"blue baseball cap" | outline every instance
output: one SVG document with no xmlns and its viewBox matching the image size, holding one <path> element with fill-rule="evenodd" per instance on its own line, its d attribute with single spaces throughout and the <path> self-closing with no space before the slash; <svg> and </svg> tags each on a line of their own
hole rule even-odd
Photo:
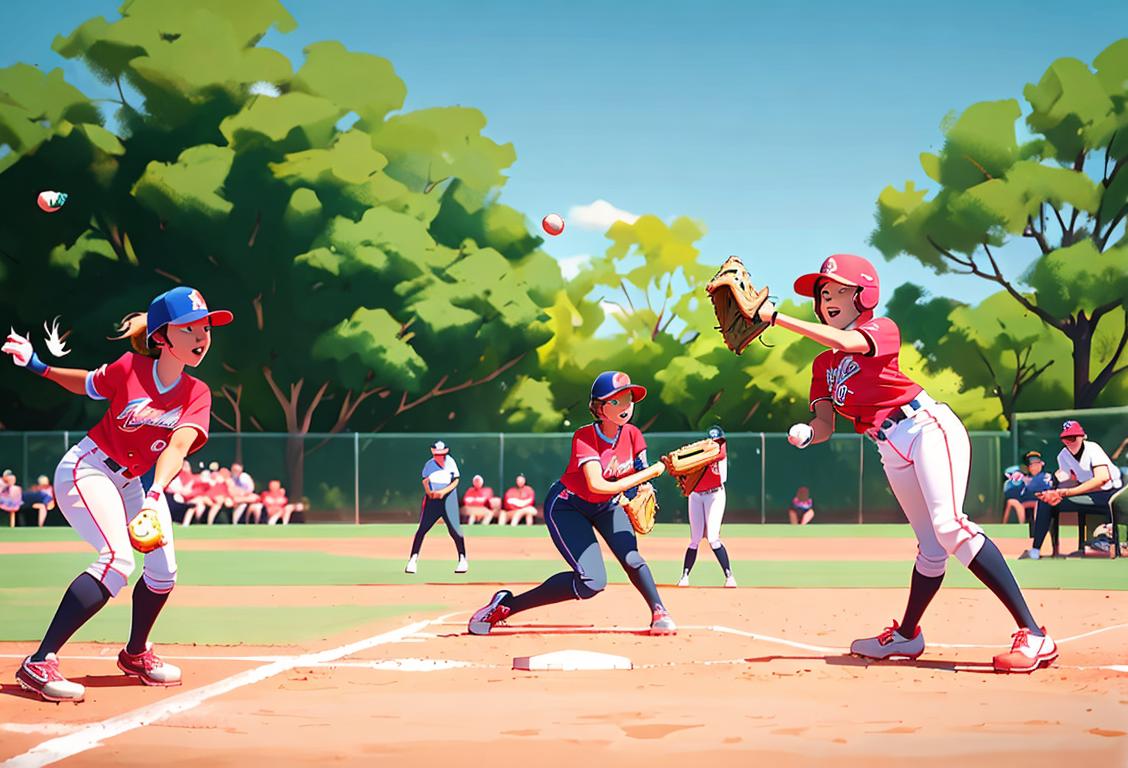
<svg viewBox="0 0 1128 768">
<path fill-rule="evenodd" d="M 627 389 L 631 390 L 633 401 L 638 402 L 644 399 L 647 393 L 646 388 L 640 385 L 633 385 L 628 375 L 618 371 L 607 371 L 600 374 L 593 384 L 591 391 L 591 399 L 596 400 L 606 399 L 617 393 Z"/>
<path fill-rule="evenodd" d="M 725 439 L 725 434 L 722 428 L 718 425 L 711 425 L 707 431 L 707 437 L 714 440 L 721 440 Z"/>
<path fill-rule="evenodd" d="M 185 286 L 179 286 L 157 296 L 150 304 L 147 315 L 147 337 L 151 337 L 157 330 L 166 325 L 183 325 L 195 322 L 206 317 L 212 326 L 223 326 L 232 322 L 233 314 L 227 310 L 209 311 L 205 301 L 198 290 Z"/>
</svg>

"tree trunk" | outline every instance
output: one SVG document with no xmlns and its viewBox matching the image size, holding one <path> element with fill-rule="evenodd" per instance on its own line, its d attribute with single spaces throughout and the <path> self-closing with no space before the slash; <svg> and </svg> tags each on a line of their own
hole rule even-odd
<svg viewBox="0 0 1128 768">
<path fill-rule="evenodd" d="M 303 434 L 291 434 L 287 436 L 285 455 L 285 460 L 287 480 L 287 496 L 293 502 L 297 502 L 302 498 L 304 491 L 304 474 L 305 440 Z"/>
<path fill-rule="evenodd" d="M 1090 375 L 1092 332 L 1093 330 L 1091 320 L 1085 317 L 1084 313 L 1078 313 L 1076 324 L 1070 336 L 1073 346 L 1073 374 L 1074 408 L 1091 408 L 1100 390 L 1091 386 Z"/>
</svg>

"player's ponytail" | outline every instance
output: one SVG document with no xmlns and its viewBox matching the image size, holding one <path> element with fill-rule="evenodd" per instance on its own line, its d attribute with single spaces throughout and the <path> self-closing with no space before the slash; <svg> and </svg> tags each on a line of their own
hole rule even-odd
<svg viewBox="0 0 1128 768">
<path fill-rule="evenodd" d="M 148 339 L 147 317 L 146 313 L 135 312 L 127 315 L 119 322 L 118 335 L 109 337 L 114 340 L 128 339 L 134 351 L 139 354 L 151 357 L 157 357 L 160 353 L 149 346 Z"/>
</svg>

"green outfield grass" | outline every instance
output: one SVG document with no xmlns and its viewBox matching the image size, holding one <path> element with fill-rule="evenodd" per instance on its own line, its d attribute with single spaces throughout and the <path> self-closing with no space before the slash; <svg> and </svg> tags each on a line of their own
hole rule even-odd
<svg viewBox="0 0 1128 768">
<path fill-rule="evenodd" d="M 456 576 L 447 537 L 431 537 L 416 576 L 403 574 L 403 561 L 329 554 L 325 552 L 258 549 L 243 551 L 178 551 L 180 584 L 206 587 L 340 585 L 364 589 L 367 584 L 475 584 L 486 597 L 496 584 L 531 584 L 563 569 L 561 560 L 473 560 L 473 537 L 543 537 L 546 531 L 541 527 L 470 529 L 471 572 Z M 162 616 L 158 639 L 167 642 L 222 644 L 263 644 L 313 641 L 378 618 L 423 611 L 435 613 L 473 606 L 426 605 L 372 607 L 323 604 L 291 607 L 179 607 Z M 754 536 L 796 539 L 794 561 L 734 561 L 734 571 L 742 587 L 906 589 L 912 565 L 910 561 L 816 561 L 805 558 L 802 537 L 908 537 L 911 533 L 906 525 L 830 525 L 810 527 L 735 525 L 724 528 L 726 537 Z M 5 554 L 0 560 L 0 640 L 34 640 L 43 632 L 68 581 L 91 562 L 91 552 Z M 1011 562 L 1021 585 L 1034 589 L 1128 590 L 1128 564 L 1120 560 L 1048 560 Z M 312 525 L 283 527 L 195 527 L 175 530 L 180 539 L 403 538 L 406 543 L 415 528 L 407 525 L 355 526 Z M 120 641 L 129 626 L 129 593 L 124 593 L 80 632 L 79 640 Z M 2 529 L 0 541 L 47 541 L 74 540 L 69 529 Z M 720 586 L 722 579 L 715 561 L 705 552 L 693 574 L 693 586 Z M 649 560 L 659 585 L 673 584 L 680 574 L 680 560 Z M 979 582 L 952 559 L 945 587 L 982 588 Z M 652 536 L 685 538 L 686 526 L 664 525 Z M 611 582 L 621 584 L 628 581 L 616 562 L 606 562 Z M 997 527 L 989 533 L 1022 533 L 1022 526 Z"/>
<path fill-rule="evenodd" d="M 415 532 L 415 524 L 314 524 L 284 526 L 242 525 L 235 527 L 229 525 L 176 527 L 173 533 L 177 539 L 210 540 L 232 540 L 244 538 L 267 539 L 410 538 Z M 731 538 L 912 538 L 912 530 L 907 524 L 814 524 L 807 526 L 794 526 L 783 524 L 726 524 L 723 529 L 724 536 Z M 46 528 L 0 528 L 0 541 L 55 541 L 74 540 L 75 534 L 67 527 Z M 544 537 L 548 534 L 543 525 L 529 526 L 477 526 L 462 526 L 468 538 L 480 537 L 499 538 Z M 1027 526 L 988 524 L 982 526 L 989 536 L 996 538 L 1028 538 Z M 683 538 L 688 536 L 689 524 L 658 524 L 649 536 L 664 538 Z"/>
</svg>

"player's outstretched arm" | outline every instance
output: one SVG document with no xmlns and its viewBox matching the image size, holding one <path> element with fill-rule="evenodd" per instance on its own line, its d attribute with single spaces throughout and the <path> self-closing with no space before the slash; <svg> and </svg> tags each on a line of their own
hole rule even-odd
<svg viewBox="0 0 1128 768">
<path fill-rule="evenodd" d="M 613 481 L 608 480 L 602 476 L 600 464 L 596 461 L 588 461 L 582 465 L 582 470 L 590 492 L 602 495 L 616 495 L 655 479 L 665 472 L 665 466 L 660 462 Z"/>
<path fill-rule="evenodd" d="M 814 404 L 815 416 L 809 423 L 799 423 L 792 426 L 788 433 L 788 439 L 791 444 L 801 449 L 813 444 L 824 442 L 833 434 L 835 427 L 835 415 L 833 406 L 829 401 L 821 400 Z"/>
<path fill-rule="evenodd" d="M 81 395 L 86 394 L 86 383 L 89 371 L 77 369 L 51 367 L 42 362 L 34 351 L 31 340 L 11 330 L 0 350 L 1 352 L 10 356 L 14 364 L 55 382 L 68 391 Z"/>
<path fill-rule="evenodd" d="M 795 332 L 829 348 L 856 354 L 868 352 L 870 348 L 868 340 L 863 334 L 855 330 L 841 330 L 828 325 L 807 321 L 778 312 L 772 301 L 766 301 L 759 311 L 759 318 L 776 326 Z"/>
</svg>

